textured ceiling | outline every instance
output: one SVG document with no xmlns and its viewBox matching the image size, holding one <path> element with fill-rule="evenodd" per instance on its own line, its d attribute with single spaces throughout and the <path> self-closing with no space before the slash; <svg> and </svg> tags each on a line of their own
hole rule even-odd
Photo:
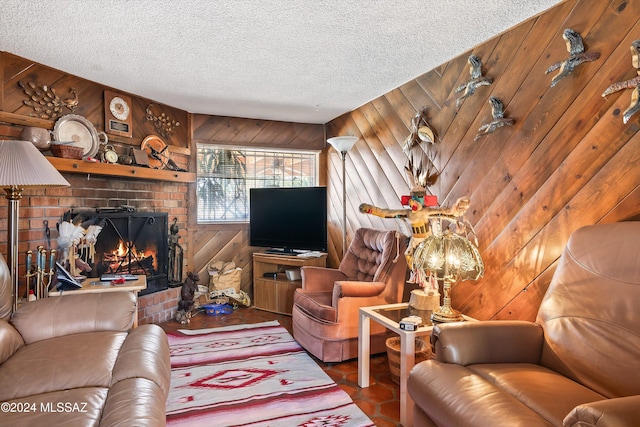
<svg viewBox="0 0 640 427">
<path fill-rule="evenodd" d="M 455 57 L 501 32 L 557 4 L 558 0 L 191 0 L 2 0 L 0 19 L 0 49 L 93 81 L 195 113 L 310 123 L 324 123 L 356 108 Z"/>
</svg>

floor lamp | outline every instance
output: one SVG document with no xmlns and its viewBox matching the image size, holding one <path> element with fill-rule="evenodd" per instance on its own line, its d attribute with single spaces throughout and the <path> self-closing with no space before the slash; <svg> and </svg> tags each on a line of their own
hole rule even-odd
<svg viewBox="0 0 640 427">
<path fill-rule="evenodd" d="M 346 154 L 353 146 L 357 142 L 359 138 L 354 136 L 340 136 L 329 138 L 327 141 L 333 148 L 341 154 L 342 166 L 342 171 L 343 197 L 342 204 L 343 208 L 342 229 L 342 256 L 344 256 L 346 249 L 346 173 L 345 166 Z"/>
<path fill-rule="evenodd" d="M 0 187 L 5 190 L 8 203 L 8 222 L 7 259 L 10 271 L 13 289 L 13 312 L 17 310 L 19 299 L 18 253 L 18 236 L 19 204 L 23 189 L 35 187 L 68 186 L 70 185 L 32 143 L 28 141 L 8 141 L 0 140 Z"/>
</svg>

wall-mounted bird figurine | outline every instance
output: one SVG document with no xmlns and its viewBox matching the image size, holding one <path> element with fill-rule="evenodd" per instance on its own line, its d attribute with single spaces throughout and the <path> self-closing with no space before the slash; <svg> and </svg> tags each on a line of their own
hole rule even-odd
<svg viewBox="0 0 640 427">
<path fill-rule="evenodd" d="M 555 70 L 560 69 L 557 75 L 551 80 L 551 87 L 553 87 L 562 79 L 568 75 L 579 65 L 585 62 L 590 62 L 598 59 L 601 53 L 597 52 L 585 52 L 583 40 L 580 34 L 570 28 L 566 28 L 563 33 L 563 38 L 566 44 L 567 50 L 570 54 L 569 58 L 551 65 L 546 71 L 545 75 Z"/>
<path fill-rule="evenodd" d="M 482 125 L 479 129 L 479 133 L 475 136 L 474 141 L 478 140 L 481 137 L 494 132 L 497 128 L 505 126 L 512 126 L 515 122 L 515 120 L 511 118 L 504 118 L 504 108 L 503 104 L 501 100 L 495 97 L 489 97 L 489 104 L 491 105 L 493 121 Z"/>
<path fill-rule="evenodd" d="M 79 103 L 79 101 L 77 91 L 74 87 L 72 87 L 68 90 L 74 95 L 71 97 L 63 100 L 62 102 L 66 108 L 67 107 L 71 112 L 74 112 L 77 107 Z"/>
<path fill-rule="evenodd" d="M 634 88 L 631 99 L 631 104 L 623 114 L 623 121 L 625 124 L 629 121 L 630 117 L 640 109 L 640 90 L 638 86 L 640 83 L 640 40 L 635 40 L 631 45 L 632 64 L 637 70 L 637 76 L 628 80 L 614 83 L 605 90 L 602 95 L 604 97 L 621 90 Z"/>
<path fill-rule="evenodd" d="M 458 108 L 464 99 L 474 94 L 475 90 L 480 86 L 487 86 L 492 84 L 493 80 L 492 78 L 484 77 L 481 70 L 482 64 L 480 58 L 474 55 L 470 55 L 468 59 L 469 69 L 471 80 L 461 85 L 455 89 L 456 94 L 464 90 L 464 94 L 456 100 L 456 108 Z"/>
<path fill-rule="evenodd" d="M 77 108 L 79 101 L 76 89 L 72 87 L 69 90 L 74 96 L 61 101 L 54 88 L 46 85 L 38 85 L 31 81 L 26 82 L 21 80 L 17 83 L 23 90 L 27 98 L 23 100 L 23 104 L 33 109 L 29 116 L 43 119 L 54 120 L 62 114 L 65 107 L 72 112 Z"/>
</svg>

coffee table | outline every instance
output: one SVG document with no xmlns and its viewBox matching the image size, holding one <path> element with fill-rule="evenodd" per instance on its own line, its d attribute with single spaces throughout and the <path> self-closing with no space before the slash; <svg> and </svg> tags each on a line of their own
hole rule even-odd
<svg viewBox="0 0 640 427">
<path fill-rule="evenodd" d="M 394 304 L 365 307 L 359 309 L 358 369 L 358 383 L 360 387 L 365 388 L 369 386 L 370 363 L 370 320 L 372 319 L 382 325 L 398 334 L 401 340 L 400 357 L 400 394 L 399 398 L 400 404 L 400 422 L 405 427 L 413 427 L 413 402 L 407 392 L 407 379 L 409 372 L 415 364 L 415 337 L 430 335 L 433 328 L 430 318 L 431 311 L 415 310 L 409 307 L 408 303 L 398 303 Z M 423 325 L 414 331 L 401 330 L 399 323 L 401 319 L 414 314 L 420 316 L 423 320 Z M 465 320 L 475 320 L 469 317 L 464 316 Z"/>
</svg>

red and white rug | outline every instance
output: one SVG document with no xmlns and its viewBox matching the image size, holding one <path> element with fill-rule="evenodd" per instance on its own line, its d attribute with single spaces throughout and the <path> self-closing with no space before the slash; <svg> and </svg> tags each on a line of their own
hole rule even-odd
<svg viewBox="0 0 640 427">
<path fill-rule="evenodd" d="M 171 387 L 167 402 L 167 426 L 258 426 L 345 427 L 374 425 L 343 390 L 323 371 L 277 321 L 254 324 L 240 325 L 196 331 L 184 330 L 168 334 L 172 368 Z"/>
</svg>

